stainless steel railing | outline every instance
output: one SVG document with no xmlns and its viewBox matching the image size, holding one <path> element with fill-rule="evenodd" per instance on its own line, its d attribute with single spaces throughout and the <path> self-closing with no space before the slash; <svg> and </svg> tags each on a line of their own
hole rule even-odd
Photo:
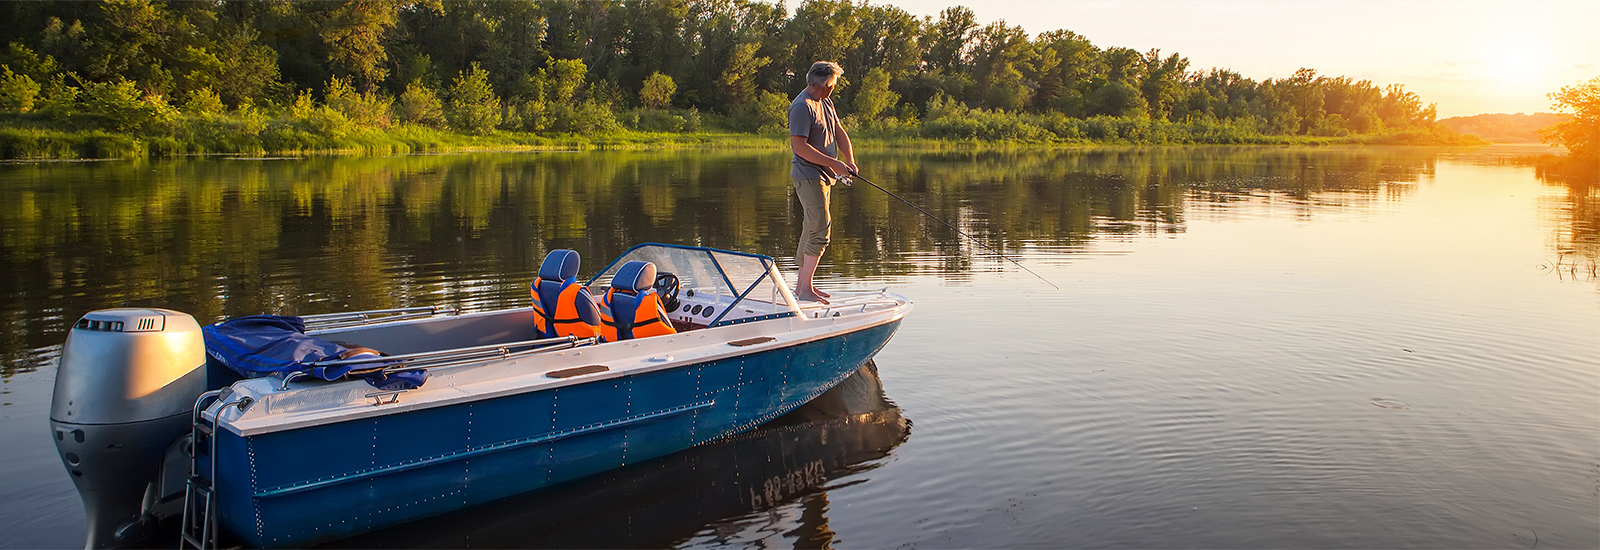
<svg viewBox="0 0 1600 550">
<path fill-rule="evenodd" d="M 574 348 L 583 345 L 598 344 L 599 337 L 578 338 L 573 335 L 559 338 L 549 338 L 388 356 L 374 356 L 337 360 L 325 360 L 303 364 L 306 369 L 318 367 L 357 367 L 373 364 L 395 363 L 381 369 L 386 374 L 428 369 L 441 369 L 475 364 L 490 360 L 503 360 L 535 354 Z M 279 389 L 287 390 L 291 381 L 311 375 L 304 369 L 287 375 Z"/>
<path fill-rule="evenodd" d="M 442 314 L 455 315 L 460 312 L 455 308 L 440 306 L 399 308 L 300 316 L 307 330 L 323 330 L 418 318 L 424 318 Z"/>
</svg>

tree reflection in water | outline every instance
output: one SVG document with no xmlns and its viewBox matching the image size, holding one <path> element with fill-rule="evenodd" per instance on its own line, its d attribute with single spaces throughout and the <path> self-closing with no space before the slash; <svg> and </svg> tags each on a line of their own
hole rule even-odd
<svg viewBox="0 0 1600 550">
<path fill-rule="evenodd" d="M 798 409 L 752 431 L 579 481 L 331 544 L 338 547 L 365 548 L 495 547 L 616 548 L 664 547 L 686 543 L 737 543 L 772 537 L 792 540 L 784 546 L 825 547 L 833 540 L 826 516 L 828 489 L 859 482 L 910 435 L 911 423 L 884 395 L 876 365 L 871 362 L 832 390 Z"/>
<path fill-rule="evenodd" d="M 47 163 L 0 166 L 0 320 L 0 377 L 49 365 L 71 322 L 90 310 L 121 306 L 158 306 L 186 311 L 205 323 L 231 316 L 265 312 L 293 314 L 445 304 L 472 310 L 524 305 L 527 281 L 548 249 L 573 247 L 587 257 L 590 270 L 639 241 L 687 243 L 769 254 L 790 268 L 799 212 L 787 178 L 788 156 L 776 151 L 495 154 L 282 160 L 184 160 L 149 162 Z M 894 151 L 863 156 L 863 166 L 875 180 L 1008 254 L 1028 249 L 1072 254 L 1098 235 L 1182 233 L 1192 200 L 1212 209 L 1265 196 L 1313 204 L 1323 200 L 1376 201 L 1433 171 L 1435 154 L 1413 149 L 1159 147 L 1141 148 L 921 153 Z M 830 273 L 853 280 L 928 274 L 961 281 L 986 260 L 980 249 L 869 188 L 836 192 Z"/>
</svg>

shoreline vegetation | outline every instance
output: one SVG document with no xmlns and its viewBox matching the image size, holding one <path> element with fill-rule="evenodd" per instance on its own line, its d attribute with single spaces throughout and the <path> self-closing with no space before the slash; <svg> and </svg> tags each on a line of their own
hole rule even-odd
<svg viewBox="0 0 1600 550">
<path fill-rule="evenodd" d="M 1001 20 L 981 26 L 970 9 L 957 6 L 921 19 L 893 6 L 830 0 L 810 0 L 793 8 L 747 0 L 416 2 L 181 2 L 112 0 L 9 3 L 0 9 L 10 41 L 0 53 L 0 159 L 144 158 L 195 155 L 288 156 L 338 154 L 376 155 L 473 151 L 713 148 L 780 148 L 789 99 L 803 86 L 803 68 L 816 58 L 838 60 L 848 71 L 837 99 L 854 138 L 878 147 L 958 148 L 1208 144 L 1299 145 L 1483 145 L 1483 139 L 1454 132 L 1436 120 L 1436 109 L 1399 85 L 1385 86 L 1301 69 L 1289 77 L 1255 81 L 1225 69 L 1190 70 L 1188 59 L 1156 49 L 1102 48 L 1067 29 L 1032 35 Z"/>
</svg>

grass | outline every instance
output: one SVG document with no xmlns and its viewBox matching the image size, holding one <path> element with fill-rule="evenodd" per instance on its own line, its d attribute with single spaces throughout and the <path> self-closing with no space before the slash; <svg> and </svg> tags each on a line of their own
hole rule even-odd
<svg viewBox="0 0 1600 550">
<path fill-rule="evenodd" d="M 486 134 L 468 134 L 409 124 L 380 128 L 322 124 L 310 119 L 188 115 L 155 130 L 133 133 L 110 132 L 73 119 L 63 121 L 35 115 L 15 115 L 0 119 L 0 159 L 154 158 L 206 154 L 258 156 L 370 155 L 489 151 L 733 149 L 780 149 L 787 146 L 780 128 L 754 133 L 707 127 L 684 132 L 619 129 L 593 134 L 498 131 Z M 1088 119 L 975 111 L 924 122 L 852 124 L 852 138 L 861 148 L 938 150 L 1135 145 L 1230 144 L 1255 145 L 1476 145 L 1482 143 L 1448 132 L 1424 129 L 1382 134 L 1333 137 L 1263 134 L 1250 127 L 1230 122 L 1181 123 L 1158 120 L 1099 117 Z"/>
</svg>

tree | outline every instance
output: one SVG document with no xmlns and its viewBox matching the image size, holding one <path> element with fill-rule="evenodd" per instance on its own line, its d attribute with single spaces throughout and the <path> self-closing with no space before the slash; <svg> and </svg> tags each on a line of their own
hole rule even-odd
<svg viewBox="0 0 1600 550">
<path fill-rule="evenodd" d="M 490 84 L 488 72 L 482 69 L 475 61 L 468 70 L 461 72 L 455 80 L 449 95 L 449 107 L 446 112 L 446 118 L 454 129 L 475 133 L 489 133 L 501 122 L 501 102 Z"/>
<path fill-rule="evenodd" d="M 920 21 L 914 16 L 898 7 L 865 5 L 857 11 L 861 23 L 856 34 L 856 48 L 848 54 L 845 63 L 860 70 L 879 68 L 886 72 L 889 80 L 897 82 L 905 80 L 914 72 L 920 61 L 921 53 L 918 43 L 918 37 L 922 30 Z"/>
<path fill-rule="evenodd" d="M 672 78 L 659 72 L 655 72 L 646 78 L 639 93 L 641 103 L 646 107 L 653 109 L 662 109 L 671 105 L 672 97 L 678 88 Z"/>
<path fill-rule="evenodd" d="M 1032 62 L 1038 58 L 1033 45 L 1029 41 L 1026 31 L 1020 26 L 1011 27 L 1001 20 L 984 27 L 978 32 L 970 54 L 979 92 L 975 95 L 988 107 L 1016 111 L 1028 105 L 1034 90 L 1025 83 L 1022 69 L 1033 70 Z"/>
<path fill-rule="evenodd" d="M 793 67 L 808 68 L 816 60 L 841 61 L 847 54 L 858 46 L 857 32 L 862 22 L 856 15 L 855 6 L 848 0 L 813 0 L 800 5 L 789 22 L 789 35 L 795 45 Z M 850 68 L 846 70 L 862 70 L 863 68 Z"/>
<path fill-rule="evenodd" d="M 766 66 L 771 62 L 770 58 L 756 56 L 761 44 L 754 42 L 746 42 L 735 45 L 726 66 L 718 79 L 723 98 L 730 105 L 741 105 L 753 99 L 757 90 L 756 75 L 758 70 Z"/>
<path fill-rule="evenodd" d="M 1541 130 L 1541 135 L 1547 143 L 1559 144 L 1567 148 L 1573 157 L 1587 159 L 1592 162 L 1600 158 L 1600 76 L 1585 83 L 1561 88 L 1559 92 L 1549 94 L 1555 109 L 1562 112 L 1570 110 L 1574 113 L 1571 119 Z"/>
<path fill-rule="evenodd" d="M 326 21 L 320 33 L 320 37 L 329 49 L 328 61 L 351 74 L 361 77 L 364 92 L 373 92 L 388 74 L 387 64 L 388 58 L 384 45 L 386 33 L 398 23 L 397 3 L 381 0 L 348 0 L 337 9 L 330 20 Z"/>
<path fill-rule="evenodd" d="M 426 86 L 419 79 L 409 84 L 404 93 L 400 96 L 397 108 L 398 114 L 402 121 L 436 127 L 443 126 L 445 121 L 442 103 L 433 89 Z"/>
<path fill-rule="evenodd" d="M 1182 95 L 1183 78 L 1188 68 L 1188 60 L 1175 54 L 1162 58 L 1158 49 L 1151 49 L 1143 56 L 1145 77 L 1140 87 L 1151 112 L 1151 118 L 1166 119 L 1171 115 L 1173 105 Z"/>
<path fill-rule="evenodd" d="M 899 103 L 900 95 L 890 90 L 890 79 L 887 72 L 880 68 L 873 68 L 863 76 L 861 85 L 852 104 L 856 115 L 865 120 L 875 120 L 880 114 Z"/>
<path fill-rule="evenodd" d="M 561 59 L 552 62 L 548 68 L 540 71 L 540 79 L 545 85 L 545 98 L 551 103 L 557 105 L 569 105 L 573 104 L 579 90 L 582 86 L 588 70 L 584 62 L 579 59 Z"/>
<path fill-rule="evenodd" d="M 970 9 L 960 6 L 942 10 L 937 22 L 927 27 L 921 42 L 926 45 L 925 61 L 934 69 L 950 70 L 960 67 L 964 63 L 970 42 L 978 26 L 974 14 Z"/>
<path fill-rule="evenodd" d="M 1058 30 L 1041 34 L 1035 42 L 1040 53 L 1040 62 L 1036 65 L 1038 88 L 1034 98 L 1035 108 L 1042 110 L 1051 109 L 1060 111 L 1069 116 L 1081 116 L 1085 110 L 1085 97 L 1091 91 L 1090 84 L 1095 74 L 1103 71 L 1099 61 L 1099 50 L 1087 39 L 1070 31 Z"/>
<path fill-rule="evenodd" d="M 1120 117 L 1144 117 L 1147 105 L 1139 90 L 1130 84 L 1120 81 L 1112 81 L 1094 91 L 1089 98 L 1090 114 L 1095 115 L 1106 115 Z"/>
</svg>

